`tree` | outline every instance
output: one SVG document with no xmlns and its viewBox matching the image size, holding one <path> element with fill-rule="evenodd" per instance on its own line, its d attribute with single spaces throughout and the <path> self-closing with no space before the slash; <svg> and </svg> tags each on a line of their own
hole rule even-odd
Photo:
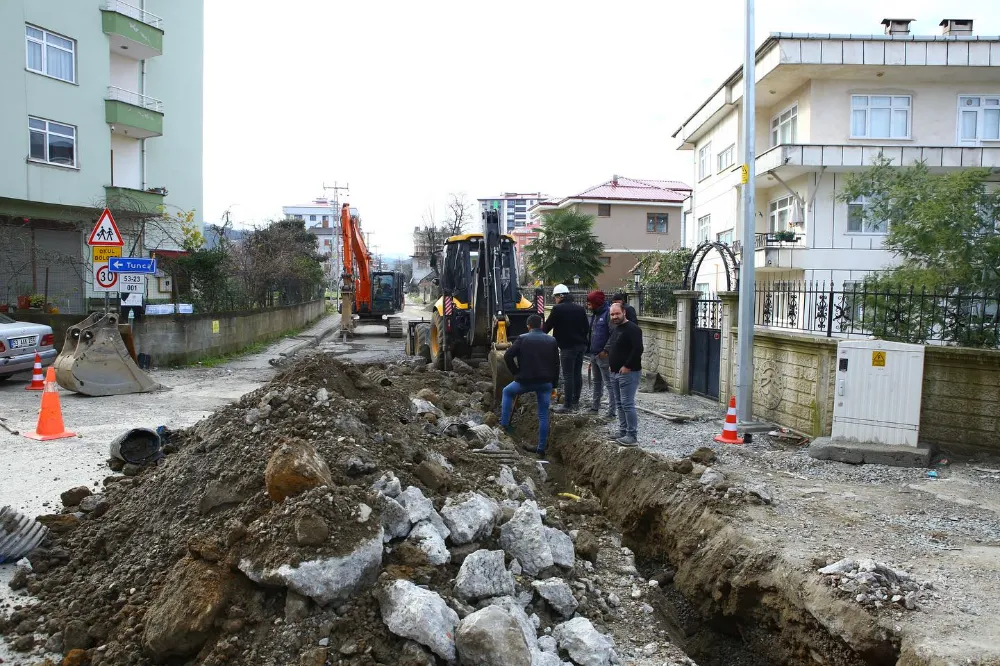
<svg viewBox="0 0 1000 666">
<path fill-rule="evenodd" d="M 450 193 L 447 204 L 448 212 L 447 217 L 442 226 L 449 236 L 463 233 L 466 226 L 473 220 L 474 205 L 468 201 L 465 193 Z"/>
<path fill-rule="evenodd" d="M 544 213 L 538 237 L 526 246 L 528 256 L 527 261 L 532 271 L 541 279 L 549 283 L 572 283 L 575 276 L 579 276 L 581 285 L 592 286 L 604 269 L 600 257 L 605 247 L 592 232 L 594 220 L 593 216 L 583 214 L 573 209 L 558 209 Z"/>
<path fill-rule="evenodd" d="M 946 174 L 932 174 L 924 164 L 918 163 L 911 167 L 893 167 L 890 160 L 880 156 L 869 170 L 849 174 L 839 199 L 848 203 L 864 201 L 864 205 L 855 207 L 855 213 L 868 226 L 888 225 L 884 246 L 901 258 L 901 266 L 894 271 L 896 280 L 902 283 L 931 289 L 954 288 L 977 293 L 1000 293 L 1000 232 L 1000 192 L 987 187 L 988 169 L 968 169 Z"/>
<path fill-rule="evenodd" d="M 678 248 L 672 250 L 652 252 L 643 257 L 638 264 L 641 275 L 640 279 L 643 284 L 676 285 L 680 288 L 684 281 L 684 274 L 693 252 L 690 248 Z"/>
</svg>

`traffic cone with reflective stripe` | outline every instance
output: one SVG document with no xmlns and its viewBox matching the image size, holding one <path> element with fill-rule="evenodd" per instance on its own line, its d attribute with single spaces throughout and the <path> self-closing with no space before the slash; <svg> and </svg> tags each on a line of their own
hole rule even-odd
<svg viewBox="0 0 1000 666">
<path fill-rule="evenodd" d="M 737 423 L 736 400 L 735 396 L 731 396 L 729 406 L 721 435 L 715 437 L 714 441 L 721 443 L 734 444 L 742 445 L 744 442 L 743 438 L 739 437 L 737 431 Z"/>
<path fill-rule="evenodd" d="M 44 380 L 42 372 L 42 368 L 40 355 L 36 352 L 35 356 L 31 382 L 24 388 L 27 390 L 35 390 L 40 391 L 44 389 Z"/>
<path fill-rule="evenodd" d="M 41 441 L 45 441 L 76 436 L 75 433 L 66 431 L 64 426 L 54 368 L 48 367 L 41 402 L 41 407 L 38 421 L 35 431 L 25 433 L 25 437 Z"/>
</svg>

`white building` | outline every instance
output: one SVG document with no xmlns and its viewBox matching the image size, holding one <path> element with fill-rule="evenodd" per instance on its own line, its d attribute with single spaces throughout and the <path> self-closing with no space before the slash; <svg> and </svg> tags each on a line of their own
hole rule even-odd
<svg viewBox="0 0 1000 666">
<path fill-rule="evenodd" d="M 538 192 L 532 193 L 521 193 L 507 192 L 495 197 L 485 198 L 479 198 L 480 212 L 493 209 L 499 210 L 502 229 L 503 233 L 511 233 L 515 228 L 525 226 L 529 219 L 529 209 L 547 199 L 547 195 Z"/>
<path fill-rule="evenodd" d="M 813 280 L 841 283 L 893 265 L 895 257 L 883 248 L 886 225 L 866 223 L 861 213 L 865 202 L 842 202 L 837 198 L 846 174 L 866 168 L 880 153 L 898 166 L 923 161 L 936 173 L 972 167 L 1000 167 L 1000 37 L 974 36 L 971 20 L 942 20 L 942 35 L 910 35 L 911 19 L 885 19 L 885 34 L 851 35 L 772 33 L 756 51 L 756 160 L 749 173 L 756 190 L 757 216 L 754 257 L 758 281 Z M 701 104 L 674 134 L 694 156 L 694 186 L 684 237 L 686 246 L 693 247 L 704 241 L 719 241 L 739 250 L 741 242 L 740 183 L 743 146 L 740 111 L 744 84 L 741 67 Z M 695 286 L 707 292 L 726 288 L 722 260 L 712 251 L 701 267 Z M 783 240 L 776 232 L 791 232 L 794 240 Z"/>
<path fill-rule="evenodd" d="M 318 198 L 309 203 L 285 206 L 281 208 L 286 217 L 303 221 L 308 231 L 316 237 L 317 253 L 324 257 L 323 267 L 327 280 L 328 288 L 336 292 L 339 287 L 342 268 L 342 242 L 340 218 L 340 204 L 335 200 L 324 198 Z"/>
</svg>

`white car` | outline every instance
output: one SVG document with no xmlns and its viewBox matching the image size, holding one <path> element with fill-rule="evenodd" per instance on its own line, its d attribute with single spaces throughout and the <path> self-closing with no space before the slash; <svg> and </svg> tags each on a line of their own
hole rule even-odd
<svg viewBox="0 0 1000 666">
<path fill-rule="evenodd" d="M 41 358 L 43 367 L 51 365 L 57 356 L 57 351 L 54 346 L 54 337 L 52 328 L 46 325 L 27 322 L 18 322 L 3 314 L 0 314 L 0 381 L 6 380 L 15 373 L 32 370 L 36 352 Z"/>
</svg>

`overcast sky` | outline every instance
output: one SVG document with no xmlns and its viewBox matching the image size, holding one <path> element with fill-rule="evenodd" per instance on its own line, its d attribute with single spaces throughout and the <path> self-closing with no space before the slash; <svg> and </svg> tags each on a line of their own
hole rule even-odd
<svg viewBox="0 0 1000 666">
<path fill-rule="evenodd" d="M 449 192 L 465 192 L 470 200 L 512 190 L 566 196 L 619 175 L 637 178 L 692 180 L 691 153 L 678 151 L 671 133 L 742 62 L 743 0 L 680 2 L 673 0 L 544 0 L 387 2 L 295 0 L 266 5 L 234 0 L 205 0 L 204 221 L 216 223 L 230 206 L 233 220 L 253 224 L 281 215 L 281 207 L 323 196 L 322 184 L 350 183 L 350 204 L 360 209 L 365 228 L 383 253 L 409 254 L 413 227 L 430 205 L 442 217 Z M 914 17 L 916 34 L 937 34 L 941 18 L 973 18 L 977 35 L 1000 35 L 999 0 L 836 0 L 757 0 L 757 44 L 774 31 L 880 33 L 882 17 Z"/>
</svg>

